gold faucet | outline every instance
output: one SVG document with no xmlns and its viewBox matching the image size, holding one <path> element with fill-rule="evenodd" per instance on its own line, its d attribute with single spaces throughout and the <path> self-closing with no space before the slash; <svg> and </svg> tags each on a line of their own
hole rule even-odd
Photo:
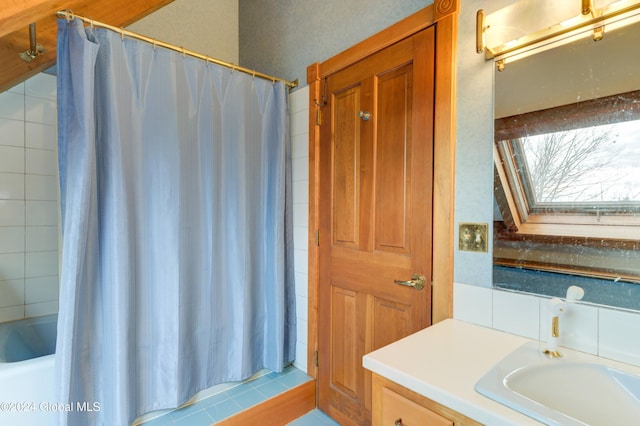
<svg viewBox="0 0 640 426">
<path fill-rule="evenodd" d="M 563 355 L 558 351 L 559 325 L 559 318 L 568 308 L 567 303 L 572 303 L 581 300 L 584 295 L 584 290 L 580 287 L 571 285 L 567 290 L 565 302 L 559 298 L 552 298 L 548 303 L 547 307 L 551 317 L 551 331 L 550 336 L 547 342 L 547 348 L 542 352 L 551 358 L 559 358 Z"/>
<path fill-rule="evenodd" d="M 545 354 L 552 358 L 558 358 L 563 356 L 557 349 L 557 339 L 559 336 L 559 316 L 557 315 L 552 316 L 551 331 L 551 337 L 550 342 L 553 338 L 554 344 L 549 343 L 548 348 L 544 350 L 544 354 Z"/>
<path fill-rule="evenodd" d="M 549 301 L 548 308 L 551 318 L 551 331 L 550 336 L 547 342 L 547 348 L 542 352 L 552 358 L 558 358 L 563 356 L 557 349 L 559 334 L 559 316 L 566 311 L 566 303 L 558 298 L 554 298 Z"/>
</svg>

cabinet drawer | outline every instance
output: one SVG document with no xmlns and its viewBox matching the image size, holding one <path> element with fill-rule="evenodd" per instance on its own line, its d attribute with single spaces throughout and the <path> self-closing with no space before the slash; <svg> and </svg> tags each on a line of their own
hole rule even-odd
<svg viewBox="0 0 640 426">
<path fill-rule="evenodd" d="M 422 426 L 426 425 L 433 426 L 453 426 L 454 422 L 408 399 L 385 387 L 382 387 L 382 425 L 387 426 Z"/>
</svg>

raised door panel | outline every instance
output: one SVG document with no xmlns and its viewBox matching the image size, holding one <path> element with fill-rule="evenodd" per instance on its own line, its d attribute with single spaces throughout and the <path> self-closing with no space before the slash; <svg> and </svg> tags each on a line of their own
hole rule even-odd
<svg viewBox="0 0 640 426">
<path fill-rule="evenodd" d="M 360 105 L 360 87 L 358 86 L 336 94 L 334 102 L 335 116 L 336 117 L 333 144 L 333 188 L 332 192 L 333 200 L 333 245 L 338 246 L 357 248 L 359 244 L 359 212 L 360 204 L 359 200 L 360 140 L 360 129 L 357 115 Z"/>
<path fill-rule="evenodd" d="M 410 203 L 411 149 L 412 63 L 402 67 L 377 76 L 377 140 L 385 142 L 376 144 L 375 155 L 375 219 L 375 250 L 408 254 L 410 243 Z"/>
<path fill-rule="evenodd" d="M 333 286 L 331 326 L 332 331 L 331 336 L 331 362 L 334 367 L 331 371 L 331 386 L 352 398 L 356 398 L 358 394 L 358 368 L 359 361 L 358 356 L 362 349 L 358 347 L 359 342 L 357 326 L 358 306 L 358 296 L 356 292 L 334 287 Z"/>
<path fill-rule="evenodd" d="M 408 335 L 413 331 L 411 318 L 412 312 L 411 305 L 378 298 L 375 298 L 373 312 L 373 344 L 372 350 L 380 348 L 398 340 Z"/>
</svg>

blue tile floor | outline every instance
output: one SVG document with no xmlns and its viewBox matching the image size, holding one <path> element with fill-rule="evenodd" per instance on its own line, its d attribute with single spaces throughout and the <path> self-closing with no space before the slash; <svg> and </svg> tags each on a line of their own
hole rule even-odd
<svg viewBox="0 0 640 426">
<path fill-rule="evenodd" d="M 152 413 L 144 416 L 143 420 L 133 423 L 142 426 L 207 426 L 224 419 L 254 405 L 310 380 L 309 376 L 292 366 L 288 366 L 282 373 L 269 372 L 265 371 L 242 383 L 225 384 L 216 386 L 210 390 L 202 392 L 197 396 L 196 401 L 177 410 Z M 314 410 L 289 424 L 295 426 L 333 426 L 338 424 L 318 410 Z"/>
<path fill-rule="evenodd" d="M 288 424 L 288 426 L 339 426 L 339 424 L 319 410 L 315 409 L 303 416 Z"/>
</svg>

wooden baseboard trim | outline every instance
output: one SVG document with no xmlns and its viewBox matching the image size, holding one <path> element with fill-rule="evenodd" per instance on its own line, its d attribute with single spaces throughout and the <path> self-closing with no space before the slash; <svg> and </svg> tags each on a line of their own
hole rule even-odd
<svg viewBox="0 0 640 426">
<path fill-rule="evenodd" d="M 316 407 L 316 385 L 315 380 L 311 380 L 239 413 L 219 422 L 215 423 L 216 426 L 231 426 L 250 425 L 273 426 L 283 426 L 310 411 Z"/>
</svg>

